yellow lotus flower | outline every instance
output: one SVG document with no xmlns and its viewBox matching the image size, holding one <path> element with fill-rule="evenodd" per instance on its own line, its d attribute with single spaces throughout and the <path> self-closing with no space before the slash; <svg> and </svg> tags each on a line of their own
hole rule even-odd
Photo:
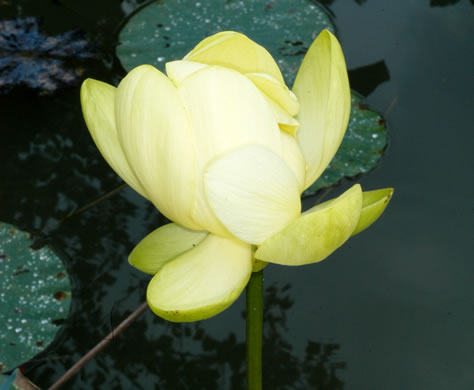
<svg viewBox="0 0 474 390">
<path fill-rule="evenodd" d="M 191 321 L 211 317 L 228 307 L 240 294 L 248 282 L 253 266 L 261 267 L 268 262 L 289 265 L 306 264 L 323 260 L 351 236 L 367 227 L 381 214 L 392 193 L 391 189 L 363 193 L 357 184 L 337 198 L 321 204 L 301 214 L 300 194 L 317 179 L 332 159 L 345 133 L 350 111 L 350 93 L 345 63 L 339 43 L 329 31 L 322 31 L 306 54 L 291 91 L 286 86 L 278 66 L 266 50 L 242 34 L 228 31 L 206 38 L 181 60 L 167 63 L 165 75 L 152 66 L 144 65 L 133 69 L 116 88 L 90 78 L 82 84 L 81 101 L 86 123 L 97 146 L 111 167 L 133 188 L 150 201 L 168 218 L 174 222 L 159 228 L 142 240 L 129 256 L 130 263 L 142 271 L 154 274 L 147 291 L 147 301 L 155 314 L 172 321 Z"/>
</svg>

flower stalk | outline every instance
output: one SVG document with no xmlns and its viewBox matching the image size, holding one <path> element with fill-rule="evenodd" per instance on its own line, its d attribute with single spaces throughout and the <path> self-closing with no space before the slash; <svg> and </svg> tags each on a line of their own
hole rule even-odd
<svg viewBox="0 0 474 390">
<path fill-rule="evenodd" d="M 246 288 L 246 306 L 247 310 L 246 331 L 246 351 L 247 373 L 247 380 L 248 390 L 262 390 L 262 346 L 263 324 L 263 270 L 252 273 L 250 280 Z"/>
</svg>

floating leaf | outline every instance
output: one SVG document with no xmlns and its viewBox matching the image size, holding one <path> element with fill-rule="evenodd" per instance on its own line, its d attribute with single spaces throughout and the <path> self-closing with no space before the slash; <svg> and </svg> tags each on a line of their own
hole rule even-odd
<svg viewBox="0 0 474 390">
<path fill-rule="evenodd" d="M 249 1 L 221 0 L 164 0 L 149 4 L 133 15 L 120 32 L 116 53 L 123 67 L 128 71 L 141 64 L 151 64 L 163 71 L 166 62 L 182 58 L 188 52 L 202 39 L 219 31 L 232 30 L 242 32 L 263 46 L 276 58 L 288 85 L 292 84 L 304 55 L 316 36 L 325 28 L 334 32 L 334 27 L 327 12 L 322 8 L 306 0 L 281 0 L 272 2 L 260 0 Z"/>
<path fill-rule="evenodd" d="M 39 31 L 40 19 L 35 17 L 28 17 L 9 20 L 0 21 L 0 94 L 4 94 L 19 86 L 24 86 L 36 90 L 40 93 L 45 94 L 51 93 L 60 87 L 70 85 L 80 80 L 81 70 L 70 61 L 71 58 L 81 59 L 93 57 L 94 53 L 80 31 L 74 30 L 55 36 L 46 36 Z"/>
<path fill-rule="evenodd" d="M 47 246 L 37 247 L 30 234 L 19 230 L 11 225 L 0 222 L 0 323 L 2 327 L 0 334 L 0 372 L 8 371 L 27 361 L 46 348 L 53 340 L 68 314 L 71 301 L 71 291 L 69 278 L 59 257 Z"/>
<path fill-rule="evenodd" d="M 386 126 L 383 117 L 378 113 L 369 109 L 365 106 L 361 104 L 361 98 L 352 93 L 352 101 L 351 114 L 348 127 L 342 143 L 333 159 L 329 165 L 318 180 L 305 191 L 303 195 L 310 195 L 323 188 L 337 184 L 344 178 L 353 178 L 360 174 L 366 173 L 376 166 L 384 151 L 387 144 Z"/>
<path fill-rule="evenodd" d="M 121 31 L 116 52 L 124 68 L 128 71 L 141 64 L 152 64 L 163 71 L 166 62 L 182 58 L 188 52 L 203 38 L 219 31 L 228 30 L 240 31 L 266 48 L 277 61 L 288 85 L 292 85 L 297 71 L 308 48 L 322 29 L 335 30 L 330 17 L 323 7 L 306 0 L 283 0 L 272 2 L 260 0 L 249 1 L 215 0 L 165 0 L 149 4 L 133 15 Z M 386 144 L 386 130 L 384 121 L 380 114 L 361 106 L 359 97 L 353 93 L 351 116 L 348 129 L 341 146 L 332 162 L 317 182 L 312 185 L 303 195 L 310 195 L 322 188 L 337 184 L 343 177 L 352 178 L 373 169 L 384 152 Z M 384 63 L 377 63 L 367 68 L 379 70 L 381 75 L 361 90 L 367 94 L 389 76 Z M 356 76 L 364 69 L 355 69 L 352 75 Z"/>
</svg>

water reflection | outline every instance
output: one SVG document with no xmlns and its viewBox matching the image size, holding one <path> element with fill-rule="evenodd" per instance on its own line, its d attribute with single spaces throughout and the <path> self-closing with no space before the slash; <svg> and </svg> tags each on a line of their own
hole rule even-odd
<svg viewBox="0 0 474 390">
<path fill-rule="evenodd" d="M 430 0 L 430 6 L 433 7 L 442 7 L 446 6 L 453 5 L 457 4 L 460 0 Z M 471 5 L 474 5 L 474 0 L 470 0 Z"/>
<path fill-rule="evenodd" d="M 70 388 L 79 389 L 102 388 L 139 389 L 159 388 L 180 390 L 191 389 L 219 389 L 240 390 L 246 387 L 245 378 L 245 343 L 237 338 L 234 332 L 228 333 L 226 337 L 219 339 L 206 330 L 206 322 L 199 322 L 184 324 L 169 323 L 154 316 L 149 311 L 121 335 L 77 376 L 69 384 Z M 287 312 L 294 305 L 290 297 L 290 287 L 273 284 L 265 290 L 264 333 L 264 388 L 278 390 L 288 389 L 309 390 L 338 390 L 343 388 L 343 383 L 338 375 L 345 366 L 344 362 L 338 361 L 337 352 L 340 347 L 336 344 L 310 341 L 306 344 L 304 358 L 297 357 L 285 336 L 287 324 Z M 43 386 L 50 384 L 53 377 L 58 377 L 59 373 L 67 367 L 66 359 L 62 362 L 55 360 L 48 361 L 47 357 L 36 367 L 31 367 L 27 372 L 28 376 Z M 86 343 L 86 338 L 81 339 L 76 336 L 74 342 L 70 339 L 57 348 L 61 355 L 73 355 L 78 343 Z M 113 316 L 125 317 L 126 312 L 118 307 Z M 90 326 L 83 329 L 83 336 L 91 333 Z M 239 325 L 244 326 L 244 317 Z M 75 330 L 74 335 L 81 334 Z M 50 352 L 51 356 L 58 353 Z"/>
<path fill-rule="evenodd" d="M 41 97 L 18 95 L 0 98 L 1 116 L 6 124 L 2 132 L 2 176 L 6 185 L 0 187 L 0 195 L 3 207 L 0 212 L 0 220 L 13 222 L 26 230 L 33 231 L 42 229 L 53 220 L 62 218 L 66 214 L 118 185 L 120 181 L 103 160 L 91 143 L 90 138 L 82 122 L 76 89 L 72 92 L 68 91 L 56 97 Z M 27 98 L 29 102 L 28 106 L 24 105 Z"/>
<path fill-rule="evenodd" d="M 375 90 L 382 83 L 390 80 L 390 74 L 384 60 L 377 61 L 378 62 L 353 69 L 348 71 L 350 84 L 351 88 L 364 96 L 367 96 Z"/>
<path fill-rule="evenodd" d="M 305 347 L 305 354 L 302 359 L 294 353 L 292 345 L 285 338 L 287 326 L 287 313 L 294 303 L 290 296 L 290 284 L 280 287 L 276 284 L 266 288 L 265 294 L 264 317 L 264 333 L 263 372 L 266 389 L 299 389 L 338 390 L 343 388 L 343 383 L 338 377 L 338 371 L 345 368 L 345 362 L 338 361 L 337 354 L 340 345 L 330 343 L 326 344 L 309 340 Z"/>
</svg>

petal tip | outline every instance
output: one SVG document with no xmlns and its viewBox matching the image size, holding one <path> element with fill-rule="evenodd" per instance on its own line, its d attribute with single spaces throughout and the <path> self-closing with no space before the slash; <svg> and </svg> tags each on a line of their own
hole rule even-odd
<svg viewBox="0 0 474 390">
<path fill-rule="evenodd" d="M 361 212 L 358 223 L 353 232 L 352 231 L 352 236 L 356 235 L 369 227 L 382 215 L 385 209 L 393 196 L 394 190 L 393 188 L 385 188 L 378 190 L 363 192 L 362 197 L 363 195 L 362 207 Z"/>
</svg>

